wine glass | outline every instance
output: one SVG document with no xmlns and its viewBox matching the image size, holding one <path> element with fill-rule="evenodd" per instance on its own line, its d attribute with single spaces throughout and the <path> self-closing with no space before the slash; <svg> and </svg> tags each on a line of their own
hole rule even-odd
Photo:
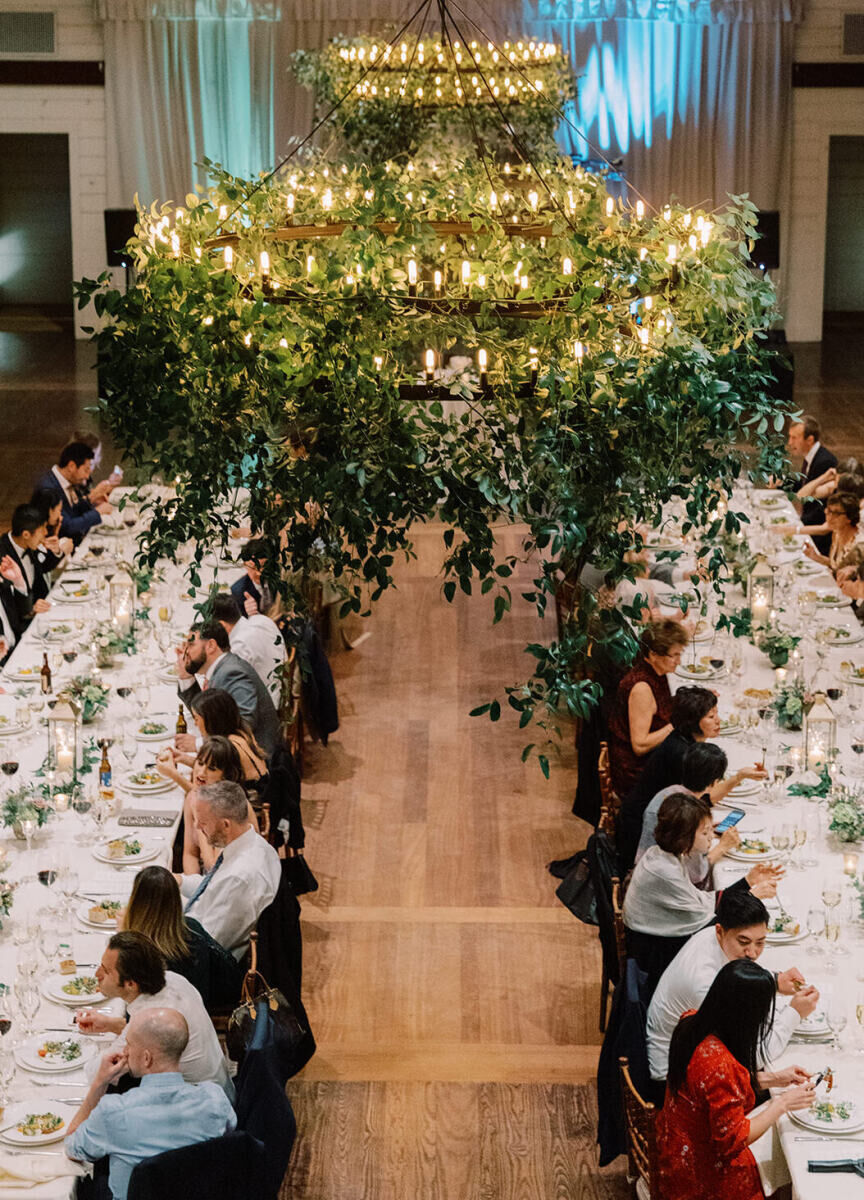
<svg viewBox="0 0 864 1200">
<path fill-rule="evenodd" d="M 790 833 L 789 826 L 784 824 L 775 828 L 771 834 L 771 845 L 778 853 L 780 861 L 784 861 L 783 857 L 784 853 L 789 850 L 790 844 Z"/>
<path fill-rule="evenodd" d="M 819 942 L 819 938 L 824 933 L 826 925 L 826 917 L 824 909 L 814 907 L 808 911 L 806 924 L 808 932 L 812 940 L 807 953 L 820 957 L 824 956 L 825 952 Z"/>
<path fill-rule="evenodd" d="M 33 1032 L 33 1023 L 39 1008 L 41 1000 L 38 987 L 32 977 L 23 979 L 19 977 L 14 985 L 16 1001 L 23 1020 L 24 1033 L 31 1036 Z"/>
<path fill-rule="evenodd" d="M 57 873 L 56 886 L 57 890 L 65 899 L 67 908 L 71 910 L 73 902 L 77 895 L 80 882 L 78 873 L 70 866 L 66 864 L 59 869 Z"/>
<path fill-rule="evenodd" d="M 133 729 L 128 727 L 124 729 L 119 745 L 119 749 L 130 769 L 138 753 L 138 742 Z"/>
<path fill-rule="evenodd" d="M 6 754 L 0 763 L 0 769 L 9 781 L 16 774 L 19 768 L 19 761 L 11 756 L 10 752 L 8 749 Z M 11 781 L 7 788 L 7 792 L 11 792 Z"/>
<path fill-rule="evenodd" d="M 27 851 L 30 852 L 32 848 L 32 839 L 38 826 L 38 820 L 34 817 L 25 816 L 20 819 L 20 826 L 26 840 Z"/>
<path fill-rule="evenodd" d="M 847 1012 L 842 994 L 838 997 L 832 993 L 827 998 L 824 1011 L 832 1033 L 832 1046 L 835 1051 L 841 1050 L 840 1037 L 847 1024 Z"/>
<path fill-rule="evenodd" d="M 97 843 L 101 840 L 102 833 L 104 825 L 110 814 L 110 806 L 103 800 L 99 798 L 92 804 L 89 815 L 94 824 Z"/>
<path fill-rule="evenodd" d="M 15 1077 L 16 1065 L 11 1048 L 0 1048 L 0 1102 L 4 1107 L 10 1103 L 10 1089 Z M 11 1025 L 11 1018 L 5 1018 L 8 1022 L 7 1032 Z"/>
<path fill-rule="evenodd" d="M 63 661 L 67 664 L 71 664 L 74 663 L 78 656 L 78 650 L 75 644 L 70 642 L 66 644 L 62 652 Z"/>
<path fill-rule="evenodd" d="M 71 799 L 71 808 L 80 816 L 86 820 L 87 815 L 90 811 L 92 804 L 92 799 L 84 788 L 78 787 L 74 792 Z M 85 834 L 80 834 L 75 838 L 79 844 L 84 843 L 88 840 Z"/>
</svg>

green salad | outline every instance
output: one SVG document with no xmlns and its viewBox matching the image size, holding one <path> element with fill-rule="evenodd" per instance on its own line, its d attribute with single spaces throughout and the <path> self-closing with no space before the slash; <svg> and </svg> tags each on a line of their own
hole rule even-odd
<svg viewBox="0 0 864 1200">
<path fill-rule="evenodd" d="M 66 994 L 73 996 L 82 996 L 95 994 L 99 992 L 99 987 L 98 980 L 92 976 L 76 976 L 67 983 L 63 985 L 61 990 Z"/>
<path fill-rule="evenodd" d="M 39 1057 L 49 1059 L 60 1059 L 67 1062 L 73 1061 L 81 1056 L 81 1046 L 78 1041 L 67 1039 L 60 1041 L 45 1041 L 38 1050 Z"/>
</svg>

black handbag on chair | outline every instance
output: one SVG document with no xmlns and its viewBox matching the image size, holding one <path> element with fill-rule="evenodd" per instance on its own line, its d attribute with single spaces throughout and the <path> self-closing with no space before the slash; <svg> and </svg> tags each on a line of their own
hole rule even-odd
<svg viewBox="0 0 864 1200">
<path fill-rule="evenodd" d="M 226 1042 L 230 1058 L 240 1064 L 248 1050 L 267 1050 L 278 1063 L 282 1080 L 287 1080 L 303 1068 L 315 1052 L 316 1046 L 302 1002 L 297 996 L 290 1002 L 279 989 L 270 988 L 260 973 L 249 971 L 243 982 L 242 1002 L 234 1011 L 229 1019 Z"/>
</svg>

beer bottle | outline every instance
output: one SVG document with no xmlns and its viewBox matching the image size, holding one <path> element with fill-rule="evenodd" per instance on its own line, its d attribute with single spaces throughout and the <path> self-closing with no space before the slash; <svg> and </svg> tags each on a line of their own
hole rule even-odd
<svg viewBox="0 0 864 1200">
<path fill-rule="evenodd" d="M 183 706 L 181 702 L 178 709 L 178 715 L 175 730 L 176 728 L 176 734 L 184 734 L 188 732 L 188 726 L 185 717 Z"/>
<path fill-rule="evenodd" d="M 107 741 L 103 741 L 102 746 L 102 755 L 99 768 L 99 781 L 100 789 L 106 790 L 111 789 L 112 783 L 112 770 L 108 755 L 108 745 Z"/>
<path fill-rule="evenodd" d="M 52 694 L 52 675 L 48 660 L 47 652 L 43 654 L 43 662 L 40 673 L 40 678 L 41 692 L 44 694 Z"/>
</svg>

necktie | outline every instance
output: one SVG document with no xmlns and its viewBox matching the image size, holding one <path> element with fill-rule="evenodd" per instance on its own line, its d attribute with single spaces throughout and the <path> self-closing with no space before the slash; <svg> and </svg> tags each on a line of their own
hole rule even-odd
<svg viewBox="0 0 864 1200">
<path fill-rule="evenodd" d="M 204 875 L 197 889 L 188 902 L 186 906 L 186 913 L 190 909 L 193 904 L 198 900 L 208 887 L 215 873 L 223 861 L 224 853 L 220 853 L 212 868 Z"/>
</svg>

